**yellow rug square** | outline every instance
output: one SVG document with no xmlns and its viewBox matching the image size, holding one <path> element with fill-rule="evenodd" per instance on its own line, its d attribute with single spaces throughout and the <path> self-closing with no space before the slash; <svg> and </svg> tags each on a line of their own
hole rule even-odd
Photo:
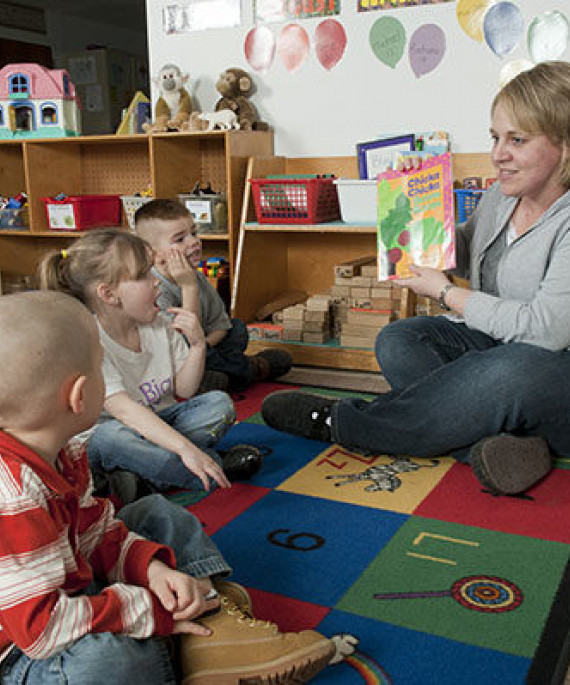
<svg viewBox="0 0 570 685">
<path fill-rule="evenodd" d="M 400 456 L 374 455 L 367 456 L 351 452 L 337 445 L 332 445 L 292 476 L 283 482 L 277 489 L 299 494 L 324 498 L 341 502 L 408 514 L 413 512 L 456 462 L 450 457 L 427 459 Z"/>
</svg>

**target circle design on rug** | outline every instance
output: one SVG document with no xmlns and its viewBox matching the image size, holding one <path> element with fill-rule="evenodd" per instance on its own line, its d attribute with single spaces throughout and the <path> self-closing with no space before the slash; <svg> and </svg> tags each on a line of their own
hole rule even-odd
<svg viewBox="0 0 570 685">
<path fill-rule="evenodd" d="M 454 599 L 467 608 L 479 611 L 493 613 L 510 611 L 516 609 L 523 601 L 522 591 L 512 582 L 494 576 L 468 576 L 458 580 L 452 585 L 451 593 Z"/>
</svg>

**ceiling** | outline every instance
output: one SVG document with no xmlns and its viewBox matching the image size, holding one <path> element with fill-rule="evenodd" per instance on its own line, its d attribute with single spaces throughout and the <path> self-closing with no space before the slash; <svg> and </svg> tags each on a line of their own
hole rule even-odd
<svg viewBox="0 0 570 685">
<path fill-rule="evenodd" d="M 130 30 L 146 33 L 146 15 L 145 0 L 17 0 L 17 4 L 39 7 L 53 11 L 75 16 L 91 21 L 118 26 L 122 26 Z"/>
</svg>

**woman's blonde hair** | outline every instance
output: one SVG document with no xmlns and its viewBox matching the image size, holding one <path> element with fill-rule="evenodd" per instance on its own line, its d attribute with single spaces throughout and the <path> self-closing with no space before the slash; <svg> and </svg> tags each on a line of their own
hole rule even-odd
<svg viewBox="0 0 570 685">
<path fill-rule="evenodd" d="M 559 171 L 561 184 L 566 188 L 570 188 L 570 63 L 561 61 L 550 61 L 541 63 L 532 68 L 517 75 L 502 88 L 493 100 L 491 111 L 493 112 L 498 105 L 505 108 L 512 120 L 523 132 L 544 135 L 554 144 L 561 147 L 563 155 Z"/>
<path fill-rule="evenodd" d="M 38 274 L 41 289 L 64 292 L 78 299 L 91 309 L 95 310 L 96 298 L 95 290 L 99 282 L 114 286 L 125 280 L 136 280 L 150 270 L 153 262 L 152 251 L 148 243 L 137 236 L 119 228 L 105 228 L 92 231 L 82 236 L 67 249 L 45 255 L 39 265 Z"/>
</svg>

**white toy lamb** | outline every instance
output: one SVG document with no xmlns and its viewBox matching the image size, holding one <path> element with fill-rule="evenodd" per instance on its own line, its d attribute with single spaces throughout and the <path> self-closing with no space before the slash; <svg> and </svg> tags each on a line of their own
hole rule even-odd
<svg viewBox="0 0 570 685">
<path fill-rule="evenodd" d="M 210 131 L 217 127 L 223 130 L 239 129 L 240 127 L 236 113 L 229 109 L 225 109 L 214 112 L 208 112 L 199 114 L 198 119 L 208 122 L 207 130 Z"/>
</svg>

